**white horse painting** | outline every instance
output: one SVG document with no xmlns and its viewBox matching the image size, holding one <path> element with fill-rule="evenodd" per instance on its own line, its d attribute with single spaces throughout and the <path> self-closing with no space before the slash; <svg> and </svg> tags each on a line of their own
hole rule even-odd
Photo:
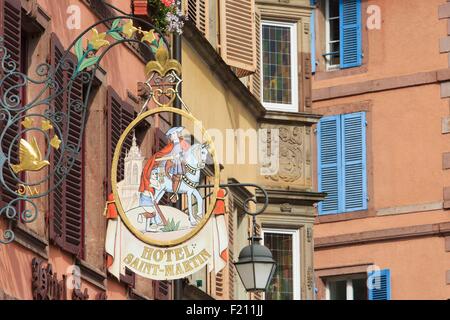
<svg viewBox="0 0 450 320">
<path fill-rule="evenodd" d="M 207 144 L 195 144 L 186 152 L 184 161 L 186 166 L 185 173 L 178 189 L 177 194 L 186 194 L 188 207 L 189 221 L 192 227 L 193 226 L 197 225 L 197 221 L 203 217 L 203 199 L 196 187 L 199 185 L 201 170 L 205 167 L 208 154 L 208 148 Z M 171 177 L 166 175 L 164 168 L 165 168 L 165 160 L 154 170 L 158 171 L 158 174 L 162 175 L 162 179 L 160 179 L 161 185 L 155 196 L 156 203 L 158 203 L 167 191 L 173 194 L 172 181 Z M 195 197 L 197 205 L 197 211 L 194 215 L 193 208 L 193 197 Z"/>
</svg>

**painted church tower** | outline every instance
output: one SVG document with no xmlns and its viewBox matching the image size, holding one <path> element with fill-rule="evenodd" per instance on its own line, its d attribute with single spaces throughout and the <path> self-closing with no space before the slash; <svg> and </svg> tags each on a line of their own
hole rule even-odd
<svg viewBox="0 0 450 320">
<path fill-rule="evenodd" d="M 137 141 L 135 135 L 133 135 L 132 145 L 125 157 L 124 162 L 124 180 L 118 183 L 118 190 L 121 195 L 122 202 L 125 211 L 133 208 L 138 206 L 139 202 L 139 190 L 141 174 L 143 167 L 143 163 L 144 159 L 137 144 Z"/>
</svg>

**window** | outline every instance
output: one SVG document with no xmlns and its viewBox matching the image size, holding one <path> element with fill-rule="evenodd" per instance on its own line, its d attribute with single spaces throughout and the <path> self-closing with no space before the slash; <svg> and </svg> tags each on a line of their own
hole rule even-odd
<svg viewBox="0 0 450 320">
<path fill-rule="evenodd" d="M 271 229 L 263 228 L 262 238 L 265 246 L 270 249 L 277 264 L 277 267 L 271 283 L 265 295 L 266 300 L 300 300 L 300 263 L 299 240 L 299 230 L 295 230 Z"/>
<path fill-rule="evenodd" d="M 325 14 L 326 12 L 326 49 L 325 58 L 328 70 L 332 69 L 339 68 L 340 64 L 340 19 L 339 6 L 340 0 L 328 0 L 326 3 Z"/>
<path fill-rule="evenodd" d="M 326 280 L 326 300 L 368 300 L 367 279 L 367 274 L 359 275 L 331 278 Z"/>
<path fill-rule="evenodd" d="M 391 300 L 391 288 L 390 269 L 385 269 L 383 270 L 374 271 L 367 274 L 359 274 L 340 276 L 327 278 L 325 279 L 326 291 L 326 300 Z"/>
<path fill-rule="evenodd" d="M 318 179 L 319 191 L 328 193 L 326 199 L 319 204 L 319 215 L 332 214 L 363 210 L 367 210 L 367 186 L 366 163 L 366 121 L 364 112 L 323 117 L 319 123 L 317 132 L 318 156 Z"/>
<path fill-rule="evenodd" d="M 297 38 L 296 25 L 292 23 L 273 22 L 263 21 L 261 25 L 262 53 L 262 59 L 263 63 L 262 74 L 263 84 L 262 89 L 263 105 L 270 110 L 293 111 L 298 111 L 297 49 Z"/>
<path fill-rule="evenodd" d="M 331 70 L 348 68 L 360 66 L 362 63 L 362 37 L 361 0 L 323 0 L 321 1 L 311 0 L 312 5 L 320 3 L 323 19 L 325 26 L 324 46 L 322 56 L 325 62 L 326 70 Z M 313 40 L 313 46 L 311 51 L 314 56 L 311 62 L 315 64 L 316 54 L 315 56 L 317 42 Z M 311 29 L 311 36 L 314 40 L 316 36 L 314 25 Z M 317 15 L 312 17 L 312 23 L 316 23 Z"/>
</svg>

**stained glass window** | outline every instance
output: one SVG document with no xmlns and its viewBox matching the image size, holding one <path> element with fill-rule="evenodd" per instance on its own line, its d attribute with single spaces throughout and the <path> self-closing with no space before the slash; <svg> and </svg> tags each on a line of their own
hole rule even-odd
<svg viewBox="0 0 450 320">
<path fill-rule="evenodd" d="M 287 234 L 264 232 L 264 245 L 272 251 L 273 258 L 276 262 L 277 266 L 275 274 L 265 296 L 266 300 L 294 300 L 294 289 L 293 248 L 293 234 Z"/>
<path fill-rule="evenodd" d="M 263 103 L 268 104 L 294 105 L 296 102 L 296 81 L 294 81 L 293 76 L 296 75 L 296 60 L 292 53 L 297 51 L 293 49 L 293 43 L 295 42 L 293 30 L 293 25 L 288 25 L 263 22 L 262 27 L 262 52 L 263 68 L 262 72 L 263 84 Z"/>
</svg>

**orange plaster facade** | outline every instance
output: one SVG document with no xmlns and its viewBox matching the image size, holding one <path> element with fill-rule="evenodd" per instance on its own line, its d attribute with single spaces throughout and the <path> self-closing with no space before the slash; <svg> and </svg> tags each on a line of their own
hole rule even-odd
<svg viewBox="0 0 450 320">
<path fill-rule="evenodd" d="M 447 91 L 449 62 L 449 55 L 446 46 L 449 33 L 447 16 L 450 4 L 444 0 L 423 1 L 419 0 L 362 0 L 363 40 L 363 65 L 356 68 L 327 72 L 319 68 L 313 79 L 313 113 L 332 115 L 362 111 L 366 111 L 367 129 L 367 142 L 368 210 L 357 212 L 316 217 L 314 262 L 316 273 L 317 299 L 325 299 L 325 287 L 328 275 L 341 275 L 366 272 L 367 266 L 377 266 L 381 269 L 391 269 L 391 299 L 450 299 L 450 213 L 447 209 L 445 189 L 450 185 L 450 172 L 447 168 L 445 153 L 450 152 L 450 136 L 446 127 L 450 111 Z M 371 4 L 381 8 L 381 29 L 369 30 L 365 23 L 369 17 L 366 10 Z M 315 181 L 317 188 L 317 146 L 315 142 Z"/>
</svg>

